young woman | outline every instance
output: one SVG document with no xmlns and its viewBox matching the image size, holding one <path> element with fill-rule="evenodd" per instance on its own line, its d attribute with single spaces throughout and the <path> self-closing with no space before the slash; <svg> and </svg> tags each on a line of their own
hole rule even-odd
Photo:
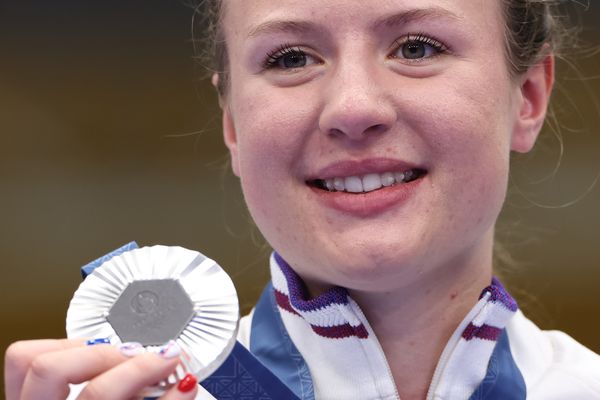
<svg viewBox="0 0 600 400">
<path fill-rule="evenodd" d="M 492 274 L 494 227 L 506 194 L 510 151 L 527 152 L 533 147 L 543 124 L 554 80 L 554 54 L 559 33 L 550 0 L 382 0 L 363 2 L 344 0 L 225 0 L 213 3 L 217 71 L 213 77 L 222 105 L 224 138 L 253 220 L 276 252 L 271 259 L 272 281 L 253 313 L 242 321 L 240 339 L 303 399 L 467 399 L 471 398 L 534 399 L 600 399 L 600 358 L 562 333 L 541 331 L 520 313 L 515 302 Z M 129 398 L 170 373 L 178 361 L 149 354 L 128 358 L 111 346 L 84 346 L 80 340 L 18 342 L 7 351 L 6 375 L 7 399 L 62 398 L 68 393 L 68 383 L 89 381 L 81 398 Z M 282 322 L 273 337 L 290 348 L 289 357 L 267 358 L 269 344 L 261 340 L 261 317 Z M 194 398 L 196 388 L 175 387 L 162 398 Z M 288 363 L 296 351 L 292 373 L 278 366 Z"/>
</svg>

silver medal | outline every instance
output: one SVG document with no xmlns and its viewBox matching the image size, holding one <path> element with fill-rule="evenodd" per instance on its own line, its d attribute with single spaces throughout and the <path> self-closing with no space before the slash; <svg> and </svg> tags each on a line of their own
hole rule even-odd
<svg viewBox="0 0 600 400">
<path fill-rule="evenodd" d="M 66 329 L 68 338 L 89 338 L 106 337 L 114 344 L 129 342 L 139 342 L 148 350 L 153 351 L 170 340 L 175 340 L 182 350 L 182 363 L 175 374 L 166 381 L 143 392 L 143 396 L 157 396 L 188 372 L 193 374 L 201 381 L 212 374 L 228 356 L 236 341 L 239 316 L 239 307 L 236 291 L 230 278 L 216 262 L 197 252 L 178 247 L 157 246 L 131 250 L 110 259 L 97 268 L 82 282 L 72 298 L 67 314 Z"/>
</svg>

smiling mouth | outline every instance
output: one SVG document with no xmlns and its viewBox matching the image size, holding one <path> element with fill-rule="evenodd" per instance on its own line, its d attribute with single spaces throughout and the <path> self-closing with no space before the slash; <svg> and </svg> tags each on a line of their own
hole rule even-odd
<svg viewBox="0 0 600 400">
<path fill-rule="evenodd" d="M 355 194 L 368 193 L 392 186 L 404 184 L 414 181 L 423 177 L 427 174 L 426 170 L 418 168 L 414 168 L 399 172 L 372 173 L 358 176 L 338 177 L 323 179 L 318 179 L 310 180 L 306 182 L 309 186 L 317 188 L 325 191 L 334 192 L 342 192 Z"/>
</svg>

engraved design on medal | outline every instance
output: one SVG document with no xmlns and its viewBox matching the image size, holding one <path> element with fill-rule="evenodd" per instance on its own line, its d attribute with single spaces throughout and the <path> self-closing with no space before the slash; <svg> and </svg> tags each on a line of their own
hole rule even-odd
<svg viewBox="0 0 600 400">
<path fill-rule="evenodd" d="M 149 291 L 141 291 L 135 295 L 132 299 L 131 304 L 133 311 L 138 314 L 145 314 L 152 313 L 158 306 L 158 296 L 156 293 Z"/>
<path fill-rule="evenodd" d="M 194 316 L 194 306 L 191 300 L 179 282 L 173 279 L 135 280 L 126 287 L 109 311 L 107 319 L 120 338 L 122 342 L 136 341 L 145 346 L 156 345 L 161 345 L 171 339 L 178 338 L 183 330 Z"/>
</svg>

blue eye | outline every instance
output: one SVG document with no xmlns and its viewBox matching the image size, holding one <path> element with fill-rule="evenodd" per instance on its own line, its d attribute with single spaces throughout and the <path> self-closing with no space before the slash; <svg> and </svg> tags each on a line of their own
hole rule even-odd
<svg viewBox="0 0 600 400">
<path fill-rule="evenodd" d="M 418 35 L 408 35 L 396 41 L 396 50 L 392 53 L 392 57 L 412 61 L 416 61 L 430 58 L 448 51 L 448 48 L 440 42 L 432 38 L 419 33 Z"/>
<path fill-rule="evenodd" d="M 263 66 L 267 69 L 275 68 L 282 69 L 292 69 L 301 68 L 316 62 L 313 57 L 309 55 L 301 49 L 297 47 L 292 47 L 285 45 L 280 48 L 275 52 L 267 54 L 267 58 Z"/>
</svg>

